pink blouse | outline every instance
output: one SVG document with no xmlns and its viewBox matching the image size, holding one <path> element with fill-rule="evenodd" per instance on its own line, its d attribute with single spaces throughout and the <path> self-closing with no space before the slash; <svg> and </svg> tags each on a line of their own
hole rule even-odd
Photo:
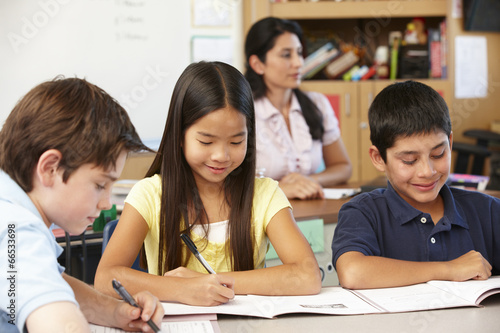
<svg viewBox="0 0 500 333">
<path fill-rule="evenodd" d="M 305 92 L 310 99 L 315 103 L 323 115 L 323 122 L 324 130 L 323 141 L 312 139 L 308 126 L 303 116 L 298 100 L 293 93 L 289 117 L 290 131 L 288 129 L 283 115 L 271 103 L 266 97 L 258 99 L 255 103 L 257 154 L 257 169 L 265 167 L 264 176 L 279 180 L 286 175 L 293 172 L 309 175 L 316 172 L 321 165 L 323 158 L 322 147 L 331 144 L 340 138 L 340 131 L 338 121 L 328 100 L 324 95 L 314 92 Z"/>
</svg>

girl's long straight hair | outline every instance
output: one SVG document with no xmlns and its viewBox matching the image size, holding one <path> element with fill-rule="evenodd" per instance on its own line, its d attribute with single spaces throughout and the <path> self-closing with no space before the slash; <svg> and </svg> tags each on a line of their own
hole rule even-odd
<svg viewBox="0 0 500 333">
<path fill-rule="evenodd" d="M 189 231 L 192 225 L 201 223 L 207 217 L 192 171 L 183 154 L 182 145 L 186 130 L 199 119 L 213 111 L 229 106 L 242 113 L 246 119 L 248 138 L 246 155 L 243 163 L 225 178 L 224 185 L 225 199 L 230 209 L 228 229 L 229 241 L 227 247 L 230 254 L 232 269 L 238 271 L 254 269 L 253 254 L 253 239 L 251 229 L 252 209 L 254 190 L 256 150 L 254 108 L 251 88 L 241 73 L 232 66 L 219 62 L 202 62 L 189 65 L 182 74 L 176 84 L 173 92 L 166 124 L 160 146 L 153 163 L 146 176 L 160 175 L 162 183 L 159 241 L 158 270 L 159 275 L 185 264 L 181 258 L 181 232 Z"/>
</svg>

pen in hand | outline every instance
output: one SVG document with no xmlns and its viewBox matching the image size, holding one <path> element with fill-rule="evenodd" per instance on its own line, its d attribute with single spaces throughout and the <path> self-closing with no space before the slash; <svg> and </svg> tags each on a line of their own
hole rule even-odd
<svg viewBox="0 0 500 333">
<path fill-rule="evenodd" d="M 120 282 L 114 279 L 113 279 L 112 283 L 113 287 L 114 290 L 119 294 L 122 299 L 132 306 L 137 307 L 142 310 L 142 308 L 136 303 L 134 299 L 128 292 L 121 284 Z M 161 332 L 160 330 L 151 318 L 147 321 L 148 324 L 155 333 Z"/>
<path fill-rule="evenodd" d="M 196 245 L 194 243 L 189 237 L 187 234 L 181 233 L 180 237 L 182 239 L 189 249 L 195 256 L 204 267 L 210 274 L 216 274 L 216 273 L 210 265 L 206 261 L 202 256 L 197 249 Z"/>
</svg>

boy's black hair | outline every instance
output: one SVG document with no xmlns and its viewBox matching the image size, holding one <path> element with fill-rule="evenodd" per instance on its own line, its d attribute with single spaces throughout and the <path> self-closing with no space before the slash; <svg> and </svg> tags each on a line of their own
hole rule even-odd
<svg viewBox="0 0 500 333">
<path fill-rule="evenodd" d="M 417 134 L 427 134 L 432 132 L 443 131 L 448 137 L 451 133 L 452 128 L 448 108 L 444 100 L 439 93 L 430 87 L 422 83 L 409 80 L 408 81 L 392 84 L 383 89 L 376 97 L 369 108 L 368 114 L 370 130 L 370 139 L 372 144 L 376 146 L 384 162 L 386 162 L 386 153 L 387 149 L 392 147 L 397 139 L 401 137 L 406 137 Z"/>
</svg>

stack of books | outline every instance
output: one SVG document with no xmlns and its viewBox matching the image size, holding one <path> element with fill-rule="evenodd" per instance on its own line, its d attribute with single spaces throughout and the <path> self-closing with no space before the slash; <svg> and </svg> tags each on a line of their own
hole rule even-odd
<svg viewBox="0 0 500 333">
<path fill-rule="evenodd" d="M 335 79 L 339 77 L 350 69 L 358 63 L 359 57 L 352 51 L 348 51 L 337 58 L 326 66 L 324 71 L 327 77 L 331 79 Z"/>
<path fill-rule="evenodd" d="M 440 23 L 438 28 L 428 28 L 428 38 L 429 60 L 429 78 L 447 78 L 447 52 L 448 54 L 446 32 L 447 34 L 446 21 L 444 20 Z"/>
<path fill-rule="evenodd" d="M 304 63 L 302 79 L 309 79 L 313 77 L 321 70 L 332 60 L 336 58 L 340 53 L 338 49 L 332 42 L 328 42 L 317 50 L 308 56 L 304 61 Z"/>
<path fill-rule="evenodd" d="M 449 186 L 467 189 L 472 189 L 482 191 L 484 191 L 489 181 L 489 176 L 466 174 L 451 173 L 448 178 L 447 183 Z"/>
</svg>

